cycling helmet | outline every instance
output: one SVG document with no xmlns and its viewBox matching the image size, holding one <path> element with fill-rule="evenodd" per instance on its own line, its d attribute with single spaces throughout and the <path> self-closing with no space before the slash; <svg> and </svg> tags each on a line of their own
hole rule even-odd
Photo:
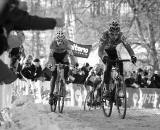
<svg viewBox="0 0 160 130">
<path fill-rule="evenodd" d="M 64 33 L 61 31 L 57 32 L 57 35 L 56 36 L 57 40 L 61 40 L 65 39 Z"/>
<path fill-rule="evenodd" d="M 112 33 L 119 33 L 120 31 L 120 26 L 118 22 L 117 21 L 113 21 L 110 25 L 109 32 Z"/>
</svg>

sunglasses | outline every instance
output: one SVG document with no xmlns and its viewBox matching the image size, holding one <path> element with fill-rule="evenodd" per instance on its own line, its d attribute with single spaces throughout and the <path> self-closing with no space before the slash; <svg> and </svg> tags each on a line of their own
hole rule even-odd
<svg viewBox="0 0 160 130">
<path fill-rule="evenodd" d="M 119 34 L 119 33 L 109 33 L 114 36 L 120 35 Z"/>
<path fill-rule="evenodd" d="M 59 40 L 56 42 L 63 42 L 63 40 Z"/>
</svg>

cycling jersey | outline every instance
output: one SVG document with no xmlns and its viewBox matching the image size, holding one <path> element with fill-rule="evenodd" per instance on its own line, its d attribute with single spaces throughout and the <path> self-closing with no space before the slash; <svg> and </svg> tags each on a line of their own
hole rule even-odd
<svg viewBox="0 0 160 130">
<path fill-rule="evenodd" d="M 98 53 L 100 58 L 102 59 L 104 55 L 109 54 L 107 55 L 111 58 L 113 57 L 117 57 L 116 54 L 117 54 L 116 49 L 117 45 L 120 45 L 118 44 L 123 43 L 124 46 L 127 50 L 130 55 L 130 56 L 134 56 L 134 53 L 132 49 L 128 43 L 127 43 L 126 39 L 122 33 L 121 31 L 120 34 L 119 34 L 117 39 L 116 40 L 112 40 L 109 35 L 109 33 L 107 30 L 106 33 L 105 31 L 100 39 L 99 53 L 98 51 Z"/>
<path fill-rule="evenodd" d="M 53 65 L 56 63 L 63 63 L 61 64 L 65 63 L 69 63 L 69 61 L 68 57 L 70 56 L 71 60 L 71 64 L 73 65 L 75 64 L 75 60 L 73 54 L 71 46 L 68 40 L 66 39 L 65 39 L 62 41 L 63 43 L 59 45 L 57 44 L 57 40 L 54 40 L 51 45 L 50 48 L 49 63 L 51 63 Z"/>
<path fill-rule="evenodd" d="M 102 36 L 100 40 L 100 44 L 98 52 L 99 57 L 103 60 L 103 57 L 107 55 L 111 60 L 117 60 L 115 59 L 120 58 L 122 57 L 118 57 L 117 51 L 116 49 L 117 45 L 120 45 L 118 44 L 123 43 L 124 46 L 128 52 L 130 56 L 134 56 L 134 53 L 132 49 L 128 43 L 127 43 L 126 39 L 122 33 L 123 32 L 120 32 L 117 39 L 115 40 L 113 40 L 110 36 L 108 31 L 106 31 Z M 105 84 L 109 84 L 109 83 L 111 76 L 111 72 L 112 66 L 115 66 L 115 63 L 109 62 L 108 62 L 105 69 L 104 76 L 104 80 Z M 123 74 L 123 63 L 119 63 L 120 73 L 122 76 Z"/>
<path fill-rule="evenodd" d="M 71 46 L 68 40 L 66 39 L 65 39 L 62 41 L 63 43 L 59 45 L 57 44 L 57 40 L 54 40 L 51 45 L 50 48 L 52 51 L 52 53 L 64 53 L 65 51 L 70 52 L 72 52 Z"/>
</svg>

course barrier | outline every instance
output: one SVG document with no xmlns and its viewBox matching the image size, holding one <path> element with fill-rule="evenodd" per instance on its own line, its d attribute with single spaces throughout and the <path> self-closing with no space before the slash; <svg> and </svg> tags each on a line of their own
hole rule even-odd
<svg viewBox="0 0 160 130">
<path fill-rule="evenodd" d="M 136 109 L 149 108 L 160 109 L 160 89 L 148 88 L 127 88 L 127 107 L 130 108 L 138 108 Z M 67 86 L 67 90 L 66 103 L 67 106 L 80 107 L 82 107 L 84 103 L 87 92 L 83 85 L 71 84 Z"/>
<path fill-rule="evenodd" d="M 49 104 L 48 103 L 48 98 L 50 86 L 50 83 L 48 82 L 40 82 L 30 83 L 30 85 L 29 85 L 28 81 L 27 83 L 20 81 L 18 81 L 14 83 L 9 85 L 2 85 L 0 88 L 0 95 L 1 99 L 0 102 L 0 109 L 2 109 L 6 107 L 10 107 L 12 102 L 14 101 L 17 96 L 15 98 L 13 88 L 16 89 L 16 93 L 18 94 L 18 98 L 19 97 L 23 95 L 27 95 L 29 90 L 30 89 L 27 89 L 29 86 L 33 86 L 33 88 L 36 88 L 36 98 L 35 102 L 37 103 L 41 103 L 41 102 Z M 156 109 L 160 109 L 160 89 L 148 88 L 127 88 L 127 107 L 130 108 L 134 108 L 141 109 L 145 108 Z M 66 92 L 67 92 L 65 100 L 65 106 L 74 107 L 83 107 L 83 106 L 87 92 L 84 86 L 85 85 L 74 84 L 70 84 L 66 86 Z M 42 87 L 44 91 L 45 90 L 47 96 L 46 97 L 42 99 L 43 96 L 42 95 Z"/>
</svg>

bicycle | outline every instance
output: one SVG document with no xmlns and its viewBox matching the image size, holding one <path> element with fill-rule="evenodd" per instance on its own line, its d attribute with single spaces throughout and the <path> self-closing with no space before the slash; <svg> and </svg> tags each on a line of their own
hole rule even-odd
<svg viewBox="0 0 160 130">
<path fill-rule="evenodd" d="M 87 91 L 87 95 L 85 99 L 84 106 L 84 111 L 90 110 L 89 111 L 93 108 L 94 109 L 98 108 L 102 105 L 101 104 L 97 102 L 97 100 L 95 96 L 95 92 L 97 92 L 96 96 L 98 93 L 98 88 L 100 87 L 95 88 L 95 86 L 96 85 L 92 84 L 92 89 Z M 86 83 L 84 84 L 85 88 L 87 88 L 87 84 Z"/>
<path fill-rule="evenodd" d="M 126 92 L 126 88 L 124 80 L 124 77 L 120 75 L 119 65 L 118 65 L 121 61 L 122 63 L 125 62 L 129 62 L 131 61 L 127 59 L 123 60 L 118 60 L 120 59 L 116 60 L 110 61 L 113 62 L 116 64 L 114 70 L 112 66 L 111 78 L 109 86 L 109 93 L 110 93 L 108 97 L 104 97 L 102 96 L 104 91 L 104 81 L 102 82 L 101 91 L 101 105 L 103 112 L 106 117 L 110 117 L 112 112 L 113 104 L 114 102 L 117 107 L 119 115 L 120 118 L 123 119 L 125 118 L 127 109 L 127 101 Z"/>
<path fill-rule="evenodd" d="M 53 106 L 52 104 L 50 104 L 51 112 L 55 112 L 57 107 L 57 102 L 58 104 L 58 109 L 59 113 L 62 113 L 64 108 L 64 101 L 66 93 L 65 85 L 64 74 L 64 67 L 69 65 L 61 64 L 55 64 L 55 65 L 57 69 L 57 77 L 55 87 L 56 91 L 57 89 L 57 94 L 54 94 L 53 102 Z"/>
</svg>

